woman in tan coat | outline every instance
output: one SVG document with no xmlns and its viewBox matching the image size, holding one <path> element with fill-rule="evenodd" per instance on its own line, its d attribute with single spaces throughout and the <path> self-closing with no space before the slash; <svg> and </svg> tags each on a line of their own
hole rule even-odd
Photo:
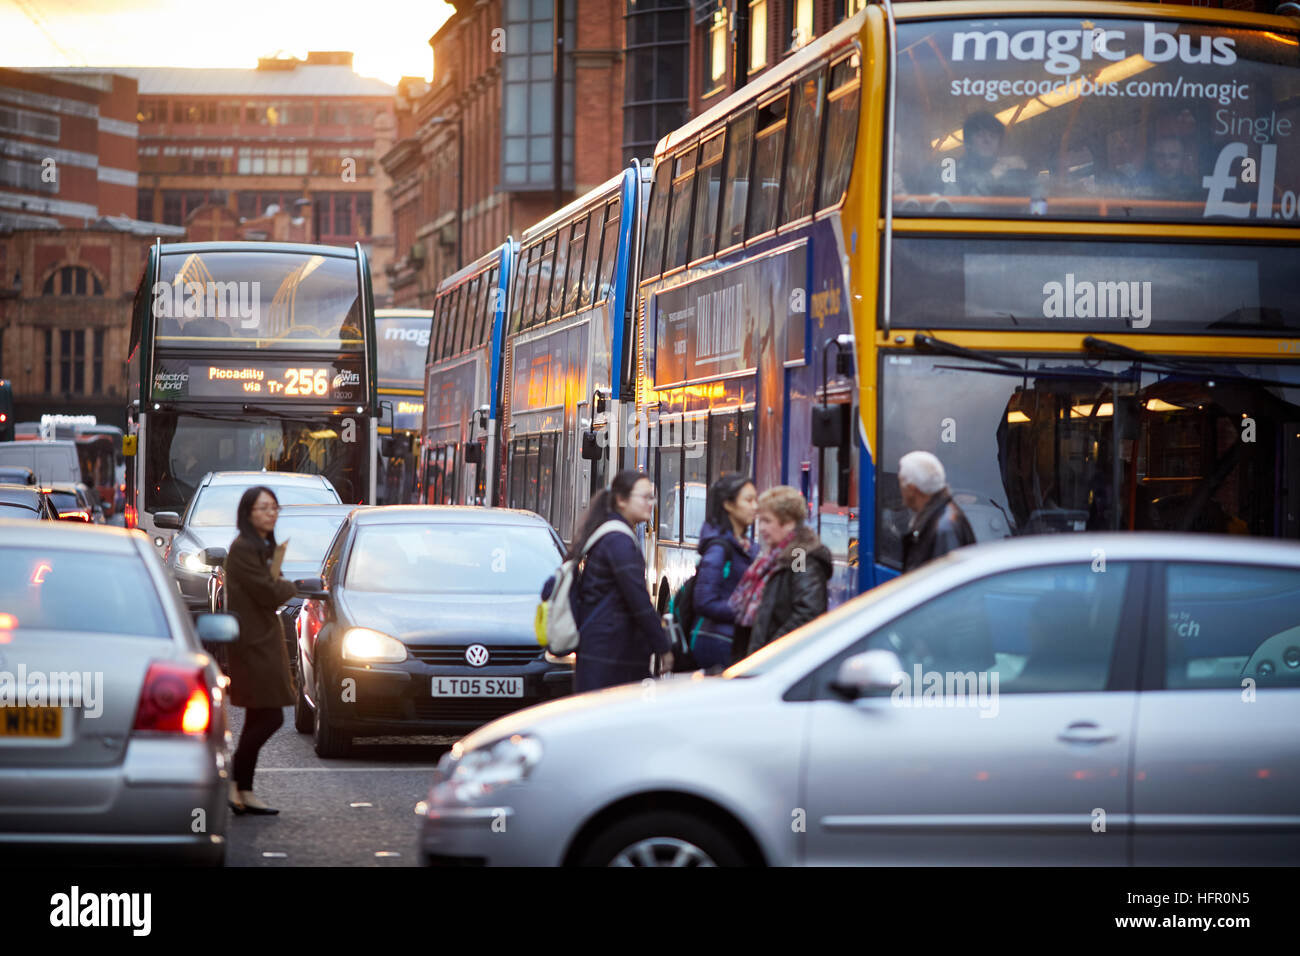
<svg viewBox="0 0 1300 956">
<path fill-rule="evenodd" d="M 245 721 L 233 759 L 230 804 L 235 813 L 278 814 L 253 794 L 253 777 L 260 748 L 283 723 L 282 708 L 295 703 L 295 687 L 276 609 L 296 593 L 293 583 L 271 575 L 271 559 L 276 547 L 274 531 L 279 509 L 278 501 L 269 488 L 258 486 L 244 492 L 237 509 L 237 526 L 241 534 L 231 543 L 225 562 L 225 585 L 228 608 L 240 621 L 240 637 L 229 651 L 230 703 L 246 708 Z"/>
</svg>

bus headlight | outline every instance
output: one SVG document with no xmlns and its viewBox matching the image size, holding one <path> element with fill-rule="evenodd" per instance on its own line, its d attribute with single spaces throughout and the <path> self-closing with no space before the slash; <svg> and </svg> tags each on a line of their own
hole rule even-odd
<svg viewBox="0 0 1300 956">
<path fill-rule="evenodd" d="M 342 644 L 342 655 L 344 659 L 367 662 L 394 663 L 404 661 L 407 657 L 407 649 L 401 642 L 373 629 L 361 627 L 353 627 L 345 633 Z"/>
</svg>

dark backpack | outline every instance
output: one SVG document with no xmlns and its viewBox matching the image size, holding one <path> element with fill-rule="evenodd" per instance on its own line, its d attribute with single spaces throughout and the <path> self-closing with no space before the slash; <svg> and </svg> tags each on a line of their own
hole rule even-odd
<svg viewBox="0 0 1300 956">
<path fill-rule="evenodd" d="M 692 574 L 678 589 L 671 599 L 668 609 L 681 629 L 685 642 L 686 654 L 681 654 L 675 649 L 674 671 L 687 671 L 699 668 L 689 650 L 693 647 L 698 630 L 706 619 L 696 614 L 693 601 L 694 588 L 697 574 Z M 727 552 L 727 556 L 723 570 L 723 580 L 730 578 L 732 561 L 731 549 L 732 545 L 724 540 L 723 545 Z"/>
</svg>

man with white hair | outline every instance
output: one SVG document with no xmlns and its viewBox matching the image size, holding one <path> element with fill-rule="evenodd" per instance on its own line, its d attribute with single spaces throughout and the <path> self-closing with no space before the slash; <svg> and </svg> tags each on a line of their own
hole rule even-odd
<svg viewBox="0 0 1300 956">
<path fill-rule="evenodd" d="M 975 536 L 965 515 L 951 497 L 942 463 L 935 455 L 924 451 L 913 451 L 900 458 L 898 478 L 902 500 L 913 516 L 903 540 L 903 572 L 909 571 L 952 550 L 975 542 Z"/>
</svg>

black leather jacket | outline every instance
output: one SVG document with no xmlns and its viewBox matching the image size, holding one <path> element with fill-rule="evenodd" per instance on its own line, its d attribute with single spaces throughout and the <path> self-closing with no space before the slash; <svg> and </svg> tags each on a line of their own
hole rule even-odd
<svg viewBox="0 0 1300 956">
<path fill-rule="evenodd" d="M 949 489 L 945 487 L 935 494 L 921 511 L 915 516 L 903 538 L 903 572 L 909 571 L 956 548 L 975 543 L 975 536 L 968 521 L 958 505 L 952 499 Z"/>
</svg>

